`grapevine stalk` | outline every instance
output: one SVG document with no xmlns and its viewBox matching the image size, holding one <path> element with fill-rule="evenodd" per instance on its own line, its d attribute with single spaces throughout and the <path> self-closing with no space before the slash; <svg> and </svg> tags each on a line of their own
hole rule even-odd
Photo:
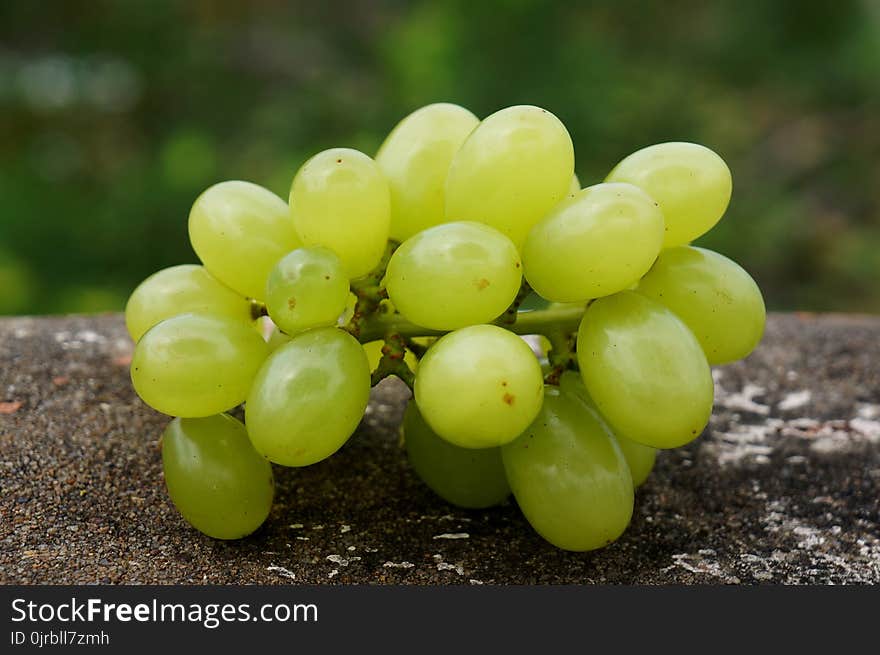
<svg viewBox="0 0 880 655">
<path fill-rule="evenodd" d="M 544 309 L 518 313 L 516 322 L 511 325 L 501 323 L 501 326 L 518 335 L 540 334 L 547 335 L 554 333 L 572 334 L 576 332 L 585 310 L 583 306 Z M 358 338 L 363 343 L 383 338 L 387 334 L 398 334 L 407 339 L 418 337 L 441 336 L 449 331 L 431 330 L 410 322 L 398 314 L 392 313 L 379 313 L 369 317 L 361 324 Z"/>
</svg>

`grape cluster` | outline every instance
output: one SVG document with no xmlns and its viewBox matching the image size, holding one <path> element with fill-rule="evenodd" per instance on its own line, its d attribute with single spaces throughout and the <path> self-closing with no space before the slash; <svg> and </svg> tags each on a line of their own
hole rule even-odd
<svg viewBox="0 0 880 655">
<path fill-rule="evenodd" d="M 131 368 L 132 385 L 148 406 L 174 417 L 161 439 L 164 473 L 170 497 L 186 520 L 207 535 L 225 540 L 249 535 L 265 521 L 273 499 L 272 463 L 293 467 L 309 466 L 334 454 L 353 434 L 367 407 L 371 386 L 394 374 L 414 390 L 401 426 L 407 454 L 415 473 L 447 502 L 482 509 L 502 502 L 512 493 L 534 530 L 559 548 L 580 551 L 603 547 L 621 535 L 632 516 L 634 489 L 650 475 L 657 450 L 685 445 L 704 431 L 713 407 L 711 366 L 745 357 L 761 339 L 766 315 L 760 289 L 744 270 L 721 254 L 688 245 L 712 227 L 726 210 L 732 190 L 730 170 L 715 152 L 692 143 L 662 143 L 624 157 L 603 182 L 582 189 L 574 173 L 574 148 L 565 126 L 550 112 L 534 106 L 511 106 L 481 120 L 455 104 L 433 104 L 414 112 L 396 126 L 373 158 L 350 148 L 329 149 L 310 158 L 294 176 L 288 204 L 261 186 L 239 181 L 220 182 L 197 197 L 189 215 L 189 239 L 203 265 L 181 265 L 157 272 L 135 289 L 126 307 L 127 327 L 136 343 Z M 224 413 L 244 403 L 245 424 Z M 539 355 L 520 335 L 541 335 Z"/>
</svg>

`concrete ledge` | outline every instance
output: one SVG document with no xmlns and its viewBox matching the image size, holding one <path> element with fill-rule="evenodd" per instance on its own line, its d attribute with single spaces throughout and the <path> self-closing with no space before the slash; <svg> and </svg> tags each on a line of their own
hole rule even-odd
<svg viewBox="0 0 880 655">
<path fill-rule="evenodd" d="M 633 523 L 621 540 L 598 553 L 574 554 L 556 550 L 534 534 L 513 504 L 487 511 L 461 511 L 437 499 L 414 476 L 397 444 L 397 427 L 408 391 L 392 381 L 381 384 L 357 433 L 339 454 L 320 464 L 299 470 L 277 468 L 277 501 L 268 522 L 252 537 L 237 543 L 214 542 L 185 525 L 164 493 L 157 439 L 168 419 L 145 407 L 133 393 L 127 372 L 131 348 L 120 316 L 0 319 L 0 583 L 637 583 L 880 583 L 880 317 L 772 315 L 763 344 L 748 360 L 716 371 L 716 409 L 708 431 L 686 448 L 662 453 L 650 481 L 638 492 Z"/>
</svg>

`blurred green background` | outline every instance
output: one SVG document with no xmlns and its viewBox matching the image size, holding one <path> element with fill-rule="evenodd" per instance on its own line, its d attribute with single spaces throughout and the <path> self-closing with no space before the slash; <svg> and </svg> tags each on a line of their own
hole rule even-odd
<svg viewBox="0 0 880 655">
<path fill-rule="evenodd" d="M 185 234 L 188 209 L 199 192 L 218 180 L 238 178 L 264 184 L 286 199 L 291 178 L 305 158 L 326 147 L 347 145 L 372 154 L 395 122 L 418 106 L 439 100 L 461 103 L 482 117 L 508 104 L 531 103 L 550 109 L 567 124 L 575 145 L 578 174 L 585 185 L 598 182 L 621 157 L 644 145 L 669 140 L 695 140 L 720 152 L 734 172 L 734 197 L 726 217 L 701 243 L 737 259 L 757 278 L 772 309 L 880 311 L 880 3 L 874 0 L 653 3 L 625 0 L 575 4 L 540 0 L 403 2 L 185 2 L 151 1 L 29 2 L 3 2 L 0 11 L 0 314 L 120 310 L 129 291 L 149 273 L 171 264 L 196 261 Z"/>
</svg>

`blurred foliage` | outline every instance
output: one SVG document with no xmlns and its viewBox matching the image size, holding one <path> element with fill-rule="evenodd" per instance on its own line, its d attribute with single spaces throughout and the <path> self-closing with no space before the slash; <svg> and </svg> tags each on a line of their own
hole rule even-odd
<svg viewBox="0 0 880 655">
<path fill-rule="evenodd" d="M 880 311 L 880 4 L 874 0 L 650 3 L 632 0 L 572 3 L 543 0 L 400 2 L 194 2 L 93 0 L 86 2 L 4 2 L 0 8 L 0 313 L 37 313 L 121 309 L 129 291 L 147 274 L 174 263 L 196 261 L 186 238 L 188 209 L 199 192 L 217 180 L 240 178 L 263 184 L 285 197 L 294 171 L 311 153 L 344 144 L 372 153 L 395 122 L 420 105 L 442 100 L 463 104 L 482 117 L 508 104 L 529 103 L 548 107 L 567 124 L 575 144 L 578 174 L 585 185 L 598 182 L 621 157 L 643 145 L 669 140 L 691 140 L 711 146 L 727 160 L 734 174 L 734 198 L 725 219 L 700 242 L 733 257 L 754 274 L 773 309 Z"/>
</svg>

